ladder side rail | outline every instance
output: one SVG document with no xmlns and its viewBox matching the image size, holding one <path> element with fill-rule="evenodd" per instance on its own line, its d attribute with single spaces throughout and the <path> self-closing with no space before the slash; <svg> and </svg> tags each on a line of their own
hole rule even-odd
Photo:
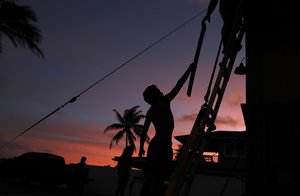
<svg viewBox="0 0 300 196">
<path fill-rule="evenodd" d="M 202 107 L 196 119 L 189 137 L 187 141 L 183 146 L 183 149 L 179 158 L 166 192 L 165 196 L 176 196 L 179 194 L 187 174 L 190 169 L 195 167 L 193 160 L 202 138 L 200 150 L 196 153 L 200 155 L 204 148 L 206 141 L 202 139 L 203 134 L 208 133 L 212 130 L 208 128 L 205 132 L 207 118 L 212 123 L 214 123 L 217 111 L 212 110 L 212 106 L 215 101 L 217 95 L 220 88 L 220 84 L 225 74 L 225 69 L 221 68 L 219 71 L 218 76 L 216 80 L 214 85 L 214 89 L 210 97 L 209 102 L 204 110 Z M 222 98 L 219 94 L 219 101 Z M 229 60 L 224 57 L 226 62 Z M 210 115 L 213 113 L 214 111 L 214 115 Z M 204 114 L 200 113 L 204 112 Z M 234 59 L 233 62 L 234 64 Z"/>
<path fill-rule="evenodd" d="M 195 121 L 195 123 L 190 135 L 188 142 L 184 145 L 185 149 L 183 149 L 182 154 L 188 154 L 189 158 L 184 157 L 183 159 L 179 159 L 178 162 L 179 163 L 182 161 L 186 161 L 191 162 L 184 165 L 178 165 L 176 166 L 184 168 L 184 171 L 178 172 L 173 176 L 186 176 L 188 173 L 189 182 L 184 186 L 183 194 L 187 194 L 189 191 L 192 185 L 198 165 L 197 162 L 193 156 L 197 156 L 197 159 L 201 159 L 203 155 L 204 149 L 207 142 L 207 137 L 211 132 L 213 130 L 206 126 L 206 119 L 210 118 L 209 119 L 210 123 L 214 123 L 225 91 L 235 60 L 236 54 L 229 59 L 226 57 L 224 57 L 222 63 L 226 62 L 229 64 L 228 67 L 220 67 L 217 78 L 215 81 L 214 88 L 207 105 L 206 112 L 201 123 L 201 128 L 198 127 L 199 119 Z M 186 179 L 186 177 L 177 179 L 177 182 L 173 184 L 173 192 L 167 192 L 166 196 L 174 196 L 174 193 L 179 195 L 181 187 Z M 242 40 L 243 33 L 242 31 L 239 36 Z M 215 102 L 215 107 L 212 106 Z M 204 133 L 207 136 L 203 137 Z M 172 186 L 170 183 L 170 190 Z"/>
<path fill-rule="evenodd" d="M 226 67 L 220 68 L 224 70 L 222 71 L 220 70 L 217 81 L 216 79 L 216 83 L 214 86 L 215 88 L 209 100 L 211 105 L 212 106 L 213 103 L 216 96 L 218 95 L 215 105 L 215 107 L 211 107 L 212 108 L 211 113 L 210 123 L 214 123 L 216 119 L 218 111 L 220 106 L 230 77 L 237 53 L 236 53 L 229 59 L 228 66 Z M 195 177 L 197 169 L 198 164 L 195 160 L 190 168 L 189 178 L 184 188 L 183 194 L 184 196 L 188 195 Z M 204 149 L 207 143 L 207 139 L 208 139 L 210 134 L 213 129 L 209 129 L 211 128 L 209 126 L 205 132 L 205 136 L 201 138 L 198 152 L 196 155 L 197 159 L 202 160 Z M 244 33 L 243 29 L 239 32 L 238 39 L 240 42 L 243 38 Z M 227 61 L 226 57 L 222 60 Z M 219 87 L 220 83 L 222 82 L 221 87 Z M 221 93 L 218 93 L 220 89 Z M 225 71 L 229 73 L 227 73 L 223 72 Z"/>
<path fill-rule="evenodd" d="M 220 106 L 229 80 L 236 57 L 237 53 L 235 53 L 229 60 L 225 57 L 224 56 L 223 63 L 228 61 L 228 66 L 226 67 L 221 67 L 219 73 L 214 86 L 215 87 L 213 92 L 209 100 L 209 105 L 213 112 L 211 114 L 210 123 L 214 123 L 216 119 L 218 111 Z M 184 188 L 183 195 L 185 196 L 189 194 L 191 188 L 196 174 L 197 168 L 199 165 L 197 161 L 194 161 L 191 166 L 188 178 L 189 178 Z M 203 156 L 204 149 L 207 143 L 207 139 L 209 138 L 209 135 L 213 129 L 210 129 L 209 126 L 205 132 L 205 136 L 201 138 L 198 153 L 196 154 L 196 158 L 201 161 Z M 244 30 L 241 30 L 238 36 L 239 43 L 242 39 L 244 34 Z M 217 99 L 215 103 L 215 107 L 211 107 L 214 102 L 217 95 Z"/>
<path fill-rule="evenodd" d="M 210 122 L 214 123 L 217 115 L 218 109 L 215 111 L 212 110 L 212 107 L 215 101 L 217 95 L 219 95 L 216 105 L 219 106 L 221 102 L 223 96 L 218 94 L 220 90 L 220 84 L 223 78 L 227 77 L 229 80 L 229 75 L 228 70 L 223 67 L 219 72 L 218 76 L 215 82 L 214 89 L 212 95 L 211 95 L 206 109 L 201 108 L 193 126 L 190 136 L 186 142 L 183 146 L 183 149 L 179 157 L 177 164 L 173 173 L 171 177 L 171 180 L 167 188 L 165 196 L 177 196 L 180 192 L 185 179 L 188 173 L 189 169 L 195 169 L 194 160 L 195 154 L 203 154 L 203 150 L 207 139 L 203 139 L 203 134 L 209 134 L 213 130 L 208 128 L 206 132 L 205 130 L 208 119 Z M 225 52 L 222 63 L 226 66 L 230 58 L 227 56 L 228 52 Z M 235 29 L 238 24 L 236 19 L 241 19 L 241 15 L 241 11 L 239 10 L 235 20 L 234 27 Z M 231 70 L 235 60 L 235 55 L 234 58 L 231 58 L 232 63 L 231 64 Z M 225 82 L 223 91 L 225 91 L 226 86 L 227 82 Z M 232 42 L 232 38 L 230 38 L 229 43 Z M 212 111 L 215 115 L 211 115 Z M 200 149 L 198 148 L 201 143 Z M 230 49 L 233 47 L 229 47 L 229 51 Z M 194 171 L 192 171 L 192 172 L 194 176 Z M 240 18 L 236 18 L 239 16 Z M 196 150 L 199 149 L 199 151 Z"/>
<path fill-rule="evenodd" d="M 220 66 L 220 70 L 219 71 L 214 85 L 213 90 L 208 101 L 208 106 L 211 108 L 213 108 L 215 101 L 217 96 L 219 96 L 220 86 L 221 83 L 223 79 L 225 74 L 228 74 L 224 72 L 227 72 L 226 67 L 222 66 Z M 215 117 L 217 113 L 217 111 L 215 111 L 212 109 L 213 114 L 214 114 L 213 116 Z"/>
<path fill-rule="evenodd" d="M 228 68 L 224 67 L 223 66 L 219 72 L 213 91 L 209 100 L 208 107 L 212 109 L 208 112 L 210 123 L 214 123 L 216 119 L 217 115 L 227 84 L 229 80 L 229 77 L 230 73 L 228 76 L 224 76 L 224 74 L 226 75 L 228 74 L 223 71 Z M 207 143 L 207 138 L 213 129 L 210 129 L 209 126 L 206 130 L 206 132 L 204 128 L 202 136 L 197 142 L 198 145 L 194 145 L 198 151 L 195 151 L 195 157 L 191 164 L 190 162 L 189 168 L 186 172 L 188 175 L 186 184 L 182 193 L 185 196 L 189 194 L 191 188 L 196 174 L 197 168 L 199 166 L 199 162 L 202 160 L 204 149 Z M 230 60 L 230 62 L 228 63 L 234 64 L 234 60 Z"/>
<path fill-rule="evenodd" d="M 182 195 L 185 196 L 189 195 L 190 190 L 193 184 L 195 176 L 197 175 L 197 170 L 200 165 L 201 162 L 204 161 L 203 156 L 204 149 L 208 141 L 209 135 L 213 129 L 210 129 L 210 127 L 207 127 L 207 129 L 201 139 L 197 148 L 199 150 L 197 151 L 196 152 L 195 159 L 191 164 L 186 183 L 183 190 Z"/>
<path fill-rule="evenodd" d="M 219 110 L 224 94 L 226 90 L 227 85 L 229 81 L 230 77 L 236 57 L 237 53 L 236 53 L 230 58 L 227 68 L 226 66 L 227 73 L 228 71 L 228 76 L 224 77 L 220 88 L 221 94 L 218 94 L 218 97 L 214 106 L 215 107 L 210 106 L 213 108 L 214 114 L 212 114 L 216 116 L 212 117 L 215 119 Z M 238 40 L 240 43 L 243 38 L 244 34 L 244 30 L 242 29 L 241 29 L 238 36 Z M 209 103 L 212 104 L 214 103 Z"/>
</svg>

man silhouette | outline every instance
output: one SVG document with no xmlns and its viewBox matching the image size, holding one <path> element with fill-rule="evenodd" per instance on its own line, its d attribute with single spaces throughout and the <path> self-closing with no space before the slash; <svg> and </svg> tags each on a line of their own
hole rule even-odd
<svg viewBox="0 0 300 196">
<path fill-rule="evenodd" d="M 89 170 L 86 164 L 86 162 L 87 158 L 84 156 L 82 156 L 80 160 L 80 162 L 75 165 L 74 178 L 74 183 L 72 188 L 72 192 L 71 195 L 75 195 L 73 194 L 80 196 L 82 195 L 84 191 L 84 187 L 85 183 L 87 183 L 89 172 Z"/>
<path fill-rule="evenodd" d="M 116 167 L 117 169 L 118 178 L 117 187 L 115 192 L 115 196 L 123 196 L 125 193 L 126 188 L 128 181 L 130 177 L 131 167 L 131 159 L 134 151 L 134 147 L 132 146 L 126 146 L 121 155 L 118 161 L 118 163 Z"/>
<path fill-rule="evenodd" d="M 221 33 L 222 33 L 223 51 L 224 54 L 226 50 L 228 50 L 227 46 L 235 20 L 235 17 L 237 12 L 239 8 L 239 4 L 241 0 L 211 0 L 209 4 L 206 16 L 203 18 L 203 22 L 207 21 L 210 22 L 210 18 L 218 3 L 219 3 L 219 10 L 223 21 L 223 25 Z M 238 41 L 236 37 L 237 32 L 233 32 L 233 39 L 232 43 L 233 49 L 230 51 L 234 52 L 238 52 L 242 48 L 241 44 Z M 241 6 L 240 10 L 241 8 L 242 10 L 242 4 Z"/>
<path fill-rule="evenodd" d="M 144 167 L 144 174 L 145 178 L 141 192 L 141 196 L 159 196 L 163 194 L 164 188 L 164 181 L 168 181 L 170 177 L 172 170 L 172 161 L 173 157 L 172 142 L 172 134 L 174 126 L 174 121 L 173 116 L 170 105 L 171 101 L 175 98 L 186 81 L 194 65 L 195 64 L 191 64 L 183 75 L 178 81 L 175 86 L 170 92 L 165 95 L 154 85 L 148 86 L 143 93 L 144 99 L 150 106 L 149 110 L 147 111 L 143 129 L 142 134 L 140 141 L 140 146 L 139 157 L 141 157 L 145 154 L 144 148 L 144 144 L 149 127 L 152 122 L 155 128 L 155 135 L 150 142 L 148 148 L 145 166 Z"/>
</svg>

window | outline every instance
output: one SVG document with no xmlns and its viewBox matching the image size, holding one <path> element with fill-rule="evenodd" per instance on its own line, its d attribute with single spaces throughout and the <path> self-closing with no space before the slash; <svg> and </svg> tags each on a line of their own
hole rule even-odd
<svg viewBox="0 0 300 196">
<path fill-rule="evenodd" d="M 238 156 L 245 157 L 246 155 L 246 146 L 245 142 L 236 140 L 232 140 L 234 141 L 229 141 L 224 143 L 224 156 L 227 157 L 240 157 Z"/>
</svg>

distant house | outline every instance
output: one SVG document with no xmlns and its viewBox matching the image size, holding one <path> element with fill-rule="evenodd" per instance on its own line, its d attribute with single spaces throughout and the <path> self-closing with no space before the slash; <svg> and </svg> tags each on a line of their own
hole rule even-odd
<svg viewBox="0 0 300 196">
<path fill-rule="evenodd" d="M 207 140 L 207 143 L 204 149 L 203 158 L 198 167 L 197 173 L 202 174 L 224 176 L 230 176 L 240 178 L 244 178 L 246 174 L 246 131 L 215 131 L 210 133 L 210 135 Z M 185 143 L 189 136 L 190 135 L 182 135 L 180 136 L 175 136 L 176 140 L 183 144 Z"/>
<path fill-rule="evenodd" d="M 246 174 L 246 131 L 213 131 L 208 138 L 207 143 L 204 149 L 203 158 L 198 167 L 197 172 L 198 174 L 213 175 L 224 177 L 233 177 L 240 178 L 244 179 Z M 142 169 L 144 165 L 145 157 L 141 158 L 137 157 L 132 157 L 132 167 L 136 169 Z M 183 144 L 185 143 L 189 136 L 189 135 L 174 136 L 176 140 Z M 114 161 L 118 161 L 119 157 L 117 156 L 113 158 Z M 176 164 L 176 160 L 174 160 L 174 167 Z"/>
</svg>

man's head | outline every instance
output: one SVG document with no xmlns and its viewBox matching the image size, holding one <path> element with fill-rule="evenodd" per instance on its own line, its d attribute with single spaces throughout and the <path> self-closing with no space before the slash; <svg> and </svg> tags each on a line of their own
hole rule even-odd
<svg viewBox="0 0 300 196">
<path fill-rule="evenodd" d="M 158 89 L 156 85 L 151 85 L 147 87 L 143 93 L 144 100 L 151 105 L 152 105 L 157 102 L 158 99 L 163 96 L 163 93 Z"/>
<path fill-rule="evenodd" d="M 82 157 L 81 158 L 80 162 L 83 163 L 87 162 L 86 161 L 86 157 L 84 156 Z"/>
</svg>

